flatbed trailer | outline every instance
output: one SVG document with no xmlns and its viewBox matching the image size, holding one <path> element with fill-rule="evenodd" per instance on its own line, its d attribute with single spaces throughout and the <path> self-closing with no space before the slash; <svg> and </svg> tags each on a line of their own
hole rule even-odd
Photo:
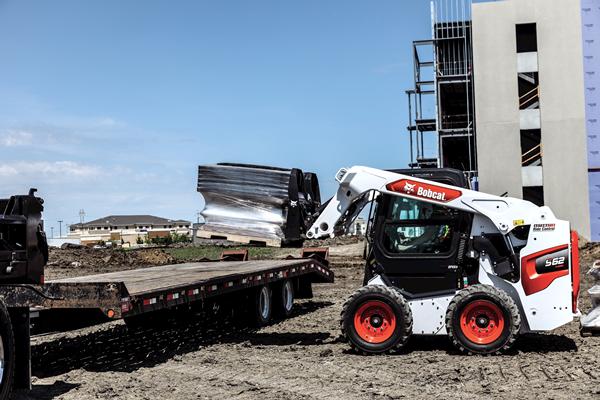
<svg viewBox="0 0 600 400">
<path fill-rule="evenodd" d="M 272 307 L 291 307 L 294 298 L 312 298 L 312 283 L 333 283 L 334 273 L 329 269 L 326 257 L 327 251 L 311 249 L 303 252 L 303 258 L 292 258 L 277 260 L 227 261 L 237 256 L 230 254 L 222 257 L 223 261 L 211 261 L 177 264 L 54 280 L 41 284 L 0 284 L 0 299 L 3 304 L 4 313 L 0 312 L 0 323 L 2 327 L 1 370 L 0 399 L 4 400 L 10 395 L 11 389 L 30 389 L 31 383 L 30 310 L 95 311 L 106 320 L 125 319 L 126 323 L 140 320 L 159 311 L 167 312 L 178 309 L 210 303 L 226 298 L 248 303 L 248 298 L 253 299 L 249 303 L 259 317 L 259 323 L 266 323 L 270 318 Z M 264 314 L 268 307 L 268 315 Z"/>
</svg>

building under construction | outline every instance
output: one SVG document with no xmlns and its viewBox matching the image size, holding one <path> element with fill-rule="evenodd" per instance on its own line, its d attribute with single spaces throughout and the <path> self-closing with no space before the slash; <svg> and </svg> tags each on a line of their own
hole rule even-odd
<svg viewBox="0 0 600 400">
<path fill-rule="evenodd" d="M 411 165 L 415 167 L 432 166 L 457 168 L 466 172 L 474 187 L 486 192 L 520 197 L 538 204 L 550 206 L 560 218 L 568 219 L 583 237 L 600 242 L 600 134 L 598 130 L 600 94 L 597 89 L 600 71 L 600 0 L 510 0 L 473 2 L 469 0 L 432 0 L 431 5 L 431 39 L 413 41 L 414 85 L 408 91 L 410 121 L 408 125 Z"/>
<path fill-rule="evenodd" d="M 408 90 L 410 123 L 408 127 L 411 145 L 411 165 L 416 166 L 440 166 L 460 169 L 469 173 L 471 177 L 475 177 L 477 172 L 475 152 L 472 61 L 470 2 L 462 1 L 435 1 L 431 3 L 432 26 L 432 39 L 413 41 L 414 87 Z M 425 136 L 437 133 L 438 155 L 425 154 L 425 142 L 432 139 Z M 430 105 L 433 101 L 436 106 L 433 115 L 426 115 L 423 104 Z"/>
</svg>

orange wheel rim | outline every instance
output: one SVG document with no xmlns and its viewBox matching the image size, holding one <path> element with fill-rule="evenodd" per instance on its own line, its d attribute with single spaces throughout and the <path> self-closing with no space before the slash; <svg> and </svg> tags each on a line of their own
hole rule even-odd
<svg viewBox="0 0 600 400">
<path fill-rule="evenodd" d="M 391 306 L 382 301 L 376 300 L 370 300 L 361 305 L 354 314 L 354 327 L 356 332 L 361 339 L 369 343 L 382 343 L 391 338 L 396 328 L 396 317 Z"/>
<path fill-rule="evenodd" d="M 460 317 L 460 325 L 463 335 L 470 341 L 476 344 L 480 344 L 484 345 L 492 343 L 501 337 L 505 324 L 503 311 L 494 303 L 487 300 L 478 300 L 470 303 L 462 310 Z"/>
</svg>

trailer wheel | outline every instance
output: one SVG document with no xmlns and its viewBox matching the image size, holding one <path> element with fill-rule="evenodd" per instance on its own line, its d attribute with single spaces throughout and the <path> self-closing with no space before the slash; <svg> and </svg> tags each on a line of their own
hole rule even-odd
<svg viewBox="0 0 600 400">
<path fill-rule="evenodd" d="M 8 399 L 11 393 L 14 379 L 15 357 L 15 347 L 14 336 L 10 316 L 3 300 L 0 298 L 0 399 L 3 400 Z"/>
<path fill-rule="evenodd" d="M 518 307 L 513 300 L 507 293 L 492 286 L 481 284 L 476 284 L 458 292 L 449 304 L 446 316 L 446 326 L 449 337 L 456 348 L 465 354 L 494 354 L 501 353 L 509 349 L 517 339 L 521 324 L 521 319 Z"/>
<path fill-rule="evenodd" d="M 380 285 L 369 285 L 360 288 L 347 300 L 342 309 L 340 323 L 342 335 L 354 350 L 366 354 L 378 354 L 400 349 L 406 344 L 412 332 L 412 314 L 409 305 L 400 292 L 391 287 Z"/>
<path fill-rule="evenodd" d="M 289 317 L 292 313 L 293 308 L 294 304 L 294 286 L 291 280 L 285 280 L 274 287 L 274 296 L 273 300 L 274 314 L 278 317 L 282 318 Z"/>
<path fill-rule="evenodd" d="M 255 294 L 255 323 L 258 327 L 267 325 L 270 322 L 272 314 L 272 292 L 269 286 L 266 285 L 259 287 Z"/>
</svg>

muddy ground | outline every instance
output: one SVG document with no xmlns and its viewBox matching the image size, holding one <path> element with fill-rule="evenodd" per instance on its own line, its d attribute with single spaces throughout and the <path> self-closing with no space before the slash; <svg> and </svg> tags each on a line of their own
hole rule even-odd
<svg viewBox="0 0 600 400">
<path fill-rule="evenodd" d="M 362 356 L 351 353 L 347 345 L 339 340 L 338 318 L 342 303 L 360 284 L 362 279 L 362 244 L 345 244 L 332 250 L 332 267 L 336 275 L 336 283 L 316 286 L 314 299 L 298 301 L 293 317 L 258 330 L 252 330 L 228 321 L 210 322 L 191 316 L 167 323 L 159 328 L 130 332 L 121 321 L 71 332 L 35 338 L 33 348 L 33 372 L 36 376 L 31 393 L 18 395 L 17 399 L 204 399 L 220 398 L 253 399 L 259 398 L 284 399 L 509 398 L 552 398 L 557 399 L 600 398 L 600 337 L 582 338 L 575 322 L 548 334 L 534 334 L 521 337 L 511 354 L 493 357 L 463 356 L 456 353 L 446 337 L 412 338 L 407 348 L 399 354 L 384 356 Z M 600 251 L 600 247 L 584 251 L 584 266 L 588 266 Z M 50 274 L 69 270 L 57 265 L 49 267 Z M 99 270 L 107 264 L 101 258 L 92 269 Z M 583 292 L 582 308 L 589 309 L 589 302 Z M 584 289 L 591 283 L 586 277 Z"/>
</svg>

